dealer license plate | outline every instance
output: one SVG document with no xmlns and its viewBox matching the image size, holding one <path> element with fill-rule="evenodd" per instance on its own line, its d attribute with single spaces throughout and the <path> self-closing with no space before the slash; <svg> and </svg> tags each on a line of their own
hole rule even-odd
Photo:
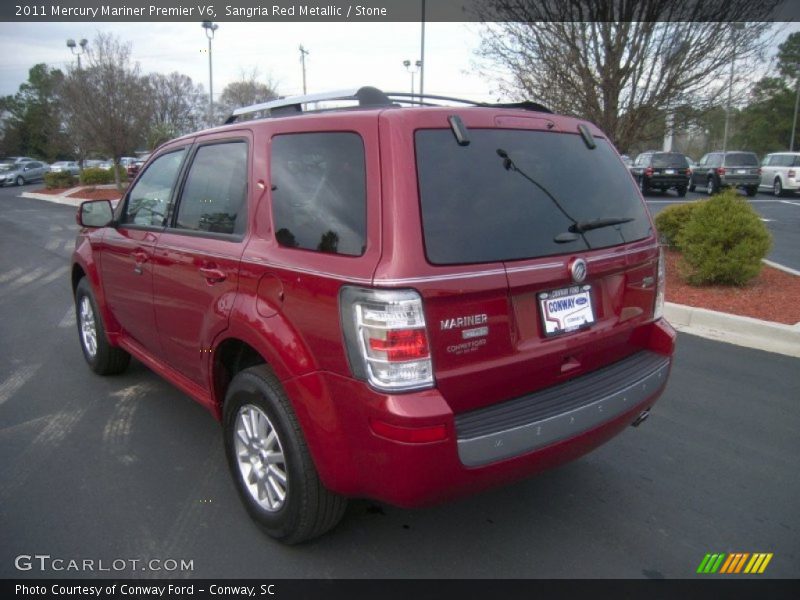
<svg viewBox="0 0 800 600">
<path fill-rule="evenodd" d="M 576 330 L 589 325 L 595 322 L 591 298 L 591 285 L 575 286 L 547 292 L 542 292 L 538 294 L 540 312 L 545 333 L 548 337 Z"/>
<path fill-rule="evenodd" d="M 735 172 L 738 174 L 747 174 L 748 172 L 748 170 L 746 169 L 739 169 Z"/>
<path fill-rule="evenodd" d="M 665 174 L 671 174 L 669 175 L 675 174 L 675 170 L 673 169 L 666 169 L 665 172 Z"/>
</svg>

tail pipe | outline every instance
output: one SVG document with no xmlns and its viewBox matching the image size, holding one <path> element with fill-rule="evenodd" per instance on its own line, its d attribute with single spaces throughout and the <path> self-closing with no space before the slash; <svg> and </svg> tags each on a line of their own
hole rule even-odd
<svg viewBox="0 0 800 600">
<path fill-rule="evenodd" d="M 650 410 L 648 409 L 646 410 L 645 410 L 635 419 L 631 425 L 633 427 L 637 427 L 642 423 L 648 418 L 650 414 Z"/>
</svg>

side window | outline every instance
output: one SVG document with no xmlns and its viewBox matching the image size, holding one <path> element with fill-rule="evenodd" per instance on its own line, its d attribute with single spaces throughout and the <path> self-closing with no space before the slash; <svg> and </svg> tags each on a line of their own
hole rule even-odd
<svg viewBox="0 0 800 600">
<path fill-rule="evenodd" d="M 121 219 L 121 223 L 126 224 L 157 226 L 162 226 L 167 213 L 168 204 L 186 149 L 181 149 L 158 157 L 141 176 L 129 193 L 127 204 Z"/>
<path fill-rule="evenodd" d="M 780 162 L 780 166 L 788 167 L 792 166 L 794 159 L 791 155 L 784 155 L 779 158 L 781 158 Z"/>
<path fill-rule="evenodd" d="M 708 162 L 708 155 L 704 155 L 698 163 L 698 166 L 706 166 Z"/>
<path fill-rule="evenodd" d="M 226 234 L 237 234 L 244 232 L 246 221 L 246 202 L 248 162 L 248 145 L 243 141 L 202 145 L 196 152 L 185 183 L 178 206 L 175 228 Z"/>
<path fill-rule="evenodd" d="M 366 242 L 366 204 L 365 159 L 363 142 L 358 134 L 347 132 L 328 132 L 279 135 L 273 138 L 271 162 L 272 208 L 277 242 L 283 246 L 343 255 L 363 255 Z"/>
<path fill-rule="evenodd" d="M 762 166 L 770 166 L 772 161 L 774 160 L 774 157 L 770 155 L 766 155 L 762 160 Z"/>
</svg>

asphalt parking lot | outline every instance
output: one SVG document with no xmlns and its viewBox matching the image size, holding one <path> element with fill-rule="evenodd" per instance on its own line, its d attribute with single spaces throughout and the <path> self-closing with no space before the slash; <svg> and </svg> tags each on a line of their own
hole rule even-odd
<svg viewBox="0 0 800 600">
<path fill-rule="evenodd" d="M 775 554 L 763 577 L 800 577 L 800 404 L 800 360 L 680 334 L 671 381 L 650 419 L 580 460 L 518 484 L 434 508 L 411 511 L 354 500 L 342 524 L 330 534 L 312 543 L 287 549 L 264 536 L 246 516 L 227 473 L 218 424 L 205 410 L 135 361 L 121 377 L 101 378 L 91 374 L 83 361 L 77 339 L 67 272 L 75 226 L 73 208 L 17 197 L 19 188 L 0 189 L 0 357 L 0 575 L 4 577 L 204 577 L 318 578 L 435 577 L 532 578 L 536 577 L 691 578 L 706 552 L 770 552 Z M 191 571 L 125 570 L 109 573 L 17 571 L 14 564 L 17 555 L 38 553 L 66 559 L 193 560 Z M 776 261 L 799 268 L 797 243 L 800 207 L 773 201 L 760 194 L 756 207 L 776 234 Z M 675 197 L 649 196 L 653 211 Z"/>
</svg>

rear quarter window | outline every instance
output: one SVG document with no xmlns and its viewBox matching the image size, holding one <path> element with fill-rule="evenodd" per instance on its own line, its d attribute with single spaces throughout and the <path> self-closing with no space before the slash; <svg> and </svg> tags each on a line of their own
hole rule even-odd
<svg viewBox="0 0 800 600">
<path fill-rule="evenodd" d="M 356 256 L 364 254 L 366 240 L 366 196 L 364 147 L 360 135 L 350 132 L 322 132 L 278 135 L 273 138 L 271 160 L 272 207 L 276 239 L 281 246 L 328 253 Z"/>
</svg>

